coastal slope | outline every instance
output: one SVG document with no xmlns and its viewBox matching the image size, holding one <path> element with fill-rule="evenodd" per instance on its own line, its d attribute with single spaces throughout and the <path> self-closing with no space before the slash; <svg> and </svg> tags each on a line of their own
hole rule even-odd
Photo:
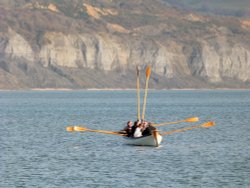
<svg viewBox="0 0 250 188">
<path fill-rule="evenodd" d="M 98 0 L 94 1 L 82 0 L 67 1 L 63 0 L 40 0 L 20 1 L 14 0 L 8 1 L 0 0 L 0 89 L 63 88 L 81 89 L 86 88 L 135 88 L 135 65 L 140 65 L 142 72 L 148 64 L 152 67 L 152 78 L 150 82 L 150 87 L 159 89 L 178 88 L 250 88 L 250 19 L 245 17 L 219 16 L 206 15 L 195 12 L 179 9 L 162 0 L 151 1 L 147 0 L 134 0 L 120 1 Z M 146 81 L 142 77 L 142 84 Z"/>
</svg>

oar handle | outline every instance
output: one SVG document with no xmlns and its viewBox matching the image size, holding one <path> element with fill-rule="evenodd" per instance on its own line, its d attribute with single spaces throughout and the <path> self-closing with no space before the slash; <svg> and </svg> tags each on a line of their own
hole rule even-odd
<svg viewBox="0 0 250 188">
<path fill-rule="evenodd" d="M 136 83 L 137 91 L 137 119 L 141 119 L 140 114 L 140 84 L 139 73 L 140 75 L 139 71 L 139 67 L 138 66 L 136 67 L 137 71 L 137 85 Z"/>
<path fill-rule="evenodd" d="M 177 121 L 175 122 L 168 122 L 157 124 L 151 124 L 154 126 L 164 126 L 168 125 L 181 123 L 185 121 Z"/>
</svg>

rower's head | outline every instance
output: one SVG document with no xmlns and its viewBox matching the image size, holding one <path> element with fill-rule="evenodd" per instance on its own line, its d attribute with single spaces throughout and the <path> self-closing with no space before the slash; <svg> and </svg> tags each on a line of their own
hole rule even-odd
<svg viewBox="0 0 250 188">
<path fill-rule="evenodd" d="M 128 121 L 127 124 L 128 127 L 132 127 L 133 126 L 133 122 L 132 121 Z"/>
</svg>

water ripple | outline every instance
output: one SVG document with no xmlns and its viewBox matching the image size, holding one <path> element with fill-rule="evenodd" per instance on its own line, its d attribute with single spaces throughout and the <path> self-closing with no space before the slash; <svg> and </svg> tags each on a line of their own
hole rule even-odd
<svg viewBox="0 0 250 188">
<path fill-rule="evenodd" d="M 124 144 L 122 138 L 114 136 L 91 133 L 69 133 L 64 130 L 67 125 L 81 124 L 94 129 L 119 130 L 128 119 L 134 117 L 136 113 L 135 91 L 97 91 L 51 92 L 0 92 L 0 187 L 67 187 L 185 187 L 250 187 L 250 128 L 249 124 L 250 118 L 250 91 L 150 91 L 146 116 L 150 120 L 157 122 L 174 121 L 185 117 L 199 116 L 202 121 L 215 120 L 218 126 L 208 129 L 197 129 L 192 131 L 165 136 L 161 147 L 157 148 L 145 147 L 134 147 Z M 164 131 L 189 126 L 184 124 L 160 128 Z"/>
</svg>

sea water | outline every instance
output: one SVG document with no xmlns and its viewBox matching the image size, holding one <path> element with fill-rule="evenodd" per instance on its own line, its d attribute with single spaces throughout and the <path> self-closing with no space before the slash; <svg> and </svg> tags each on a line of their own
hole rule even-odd
<svg viewBox="0 0 250 188">
<path fill-rule="evenodd" d="M 23 187 L 63 187 L 67 188 L 78 187 L 208 187 L 250 187 L 250 91 L 209 90 L 179 91 L 168 90 L 162 91 L 153 91 L 149 90 L 145 119 L 155 123 L 170 122 L 196 116 L 200 118 L 200 122 L 179 124 L 159 127 L 162 132 L 200 124 L 209 121 L 216 121 L 216 126 L 206 129 L 202 128 L 164 136 L 161 146 L 157 148 L 151 147 L 140 147 L 126 145 L 122 137 L 97 133 L 83 132 L 67 132 L 65 128 L 71 125 L 85 126 L 92 129 L 112 130 L 116 131 L 122 129 L 128 120 L 135 120 L 137 116 L 136 91 L 0 91 L 0 188 Z"/>
</svg>

